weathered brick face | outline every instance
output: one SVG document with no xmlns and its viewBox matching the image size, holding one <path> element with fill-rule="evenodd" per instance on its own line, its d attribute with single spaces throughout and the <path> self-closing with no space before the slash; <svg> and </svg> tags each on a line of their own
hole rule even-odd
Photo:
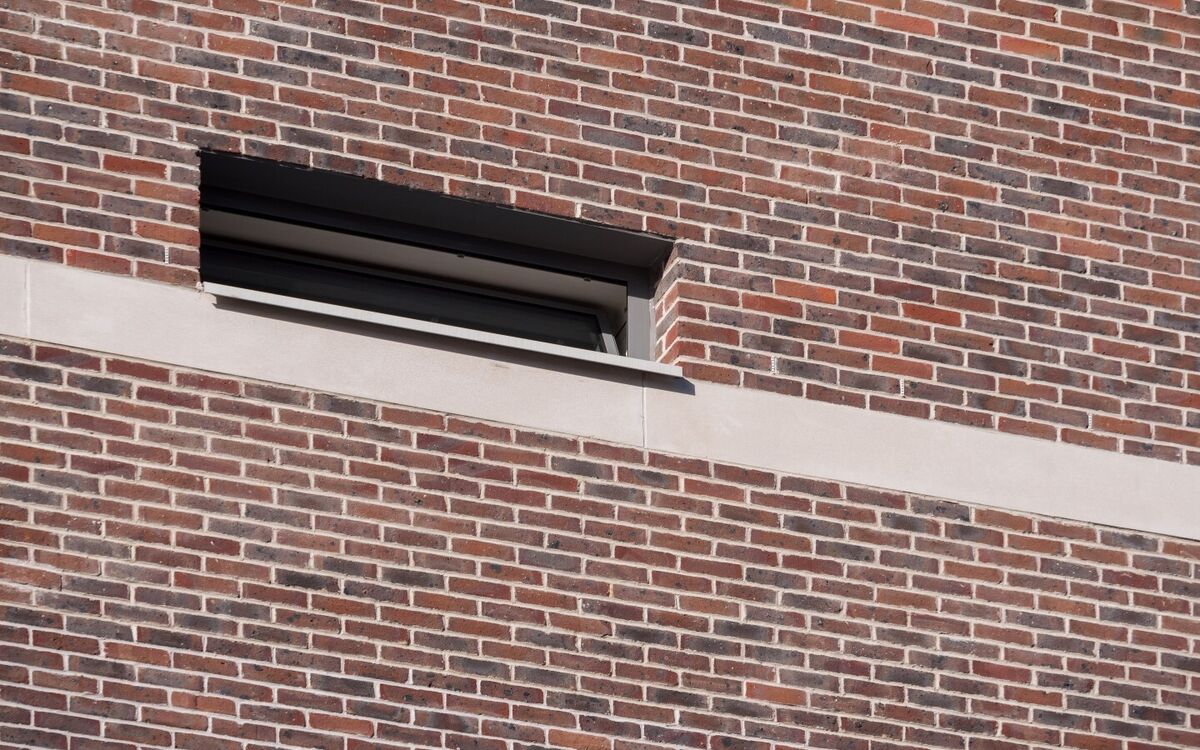
<svg viewBox="0 0 1200 750">
<path fill-rule="evenodd" d="M 49 0 L 13 0 L 3 10 L 0 212 L 6 252 L 185 285 L 197 281 L 197 147 L 241 152 L 664 234 L 680 240 L 660 293 L 662 355 L 697 378 L 1173 460 L 1200 463 L 1200 208 L 1200 10 L 1194 0 L 904 0 L 793 0 L 787 3 L 510 0 L 505 2 L 316 0 L 313 4 L 220 0 L 201 6 L 144 0 L 90 4 Z"/>
<path fill-rule="evenodd" d="M 1200 745 L 1200 545 L 661 454 L 48 346 L 0 340 L 0 746 L 93 750 L 162 747 L 217 750 L 270 747 L 639 750 L 652 747 L 739 750 L 919 748 L 1136 750 Z"/>
</svg>

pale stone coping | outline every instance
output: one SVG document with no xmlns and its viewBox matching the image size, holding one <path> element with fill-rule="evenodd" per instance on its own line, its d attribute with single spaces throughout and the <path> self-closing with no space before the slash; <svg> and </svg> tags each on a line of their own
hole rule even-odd
<svg viewBox="0 0 1200 750">
<path fill-rule="evenodd" d="M 240 303 L 219 304 L 215 297 L 192 290 L 76 269 L 57 264 L 0 256 L 0 334 L 470 417 L 706 459 L 1128 529 L 1200 540 L 1200 469 L 977 428 L 893 415 L 734 387 L 682 381 L 591 363 L 411 332 Z"/>
</svg>

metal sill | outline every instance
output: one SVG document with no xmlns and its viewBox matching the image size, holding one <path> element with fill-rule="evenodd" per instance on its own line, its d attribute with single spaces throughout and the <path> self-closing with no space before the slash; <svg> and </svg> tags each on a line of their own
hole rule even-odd
<svg viewBox="0 0 1200 750">
<path fill-rule="evenodd" d="M 238 300 L 367 323 L 403 330 L 412 331 L 590 363 L 606 367 L 666 377 L 682 377 L 682 369 L 678 366 L 612 354 L 593 351 L 425 321 L 232 286 L 207 282 L 202 285 L 204 292 L 223 298 Z"/>
</svg>

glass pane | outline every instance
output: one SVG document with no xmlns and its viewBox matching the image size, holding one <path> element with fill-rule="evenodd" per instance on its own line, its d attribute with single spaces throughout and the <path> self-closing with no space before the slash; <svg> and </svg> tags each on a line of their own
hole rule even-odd
<svg viewBox="0 0 1200 750">
<path fill-rule="evenodd" d="M 350 307 L 596 351 L 605 351 L 599 317 L 593 312 L 554 306 L 554 301 L 516 298 L 498 295 L 488 290 L 440 284 L 435 280 L 406 278 L 382 272 L 335 267 L 294 257 L 290 258 L 214 244 L 203 246 L 201 254 L 203 280 Z"/>
</svg>

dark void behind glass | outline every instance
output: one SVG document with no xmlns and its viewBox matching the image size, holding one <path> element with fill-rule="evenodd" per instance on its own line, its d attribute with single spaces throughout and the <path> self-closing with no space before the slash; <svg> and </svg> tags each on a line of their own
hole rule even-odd
<svg viewBox="0 0 1200 750">
<path fill-rule="evenodd" d="M 201 273 L 204 281 L 223 284 L 354 308 L 595 351 L 605 351 L 598 315 L 585 311 L 555 307 L 552 303 L 496 295 L 484 289 L 466 288 L 459 284 L 441 285 L 436 280 L 414 279 L 366 268 L 339 267 L 261 250 L 229 246 L 214 242 L 203 246 L 201 254 Z"/>
</svg>

